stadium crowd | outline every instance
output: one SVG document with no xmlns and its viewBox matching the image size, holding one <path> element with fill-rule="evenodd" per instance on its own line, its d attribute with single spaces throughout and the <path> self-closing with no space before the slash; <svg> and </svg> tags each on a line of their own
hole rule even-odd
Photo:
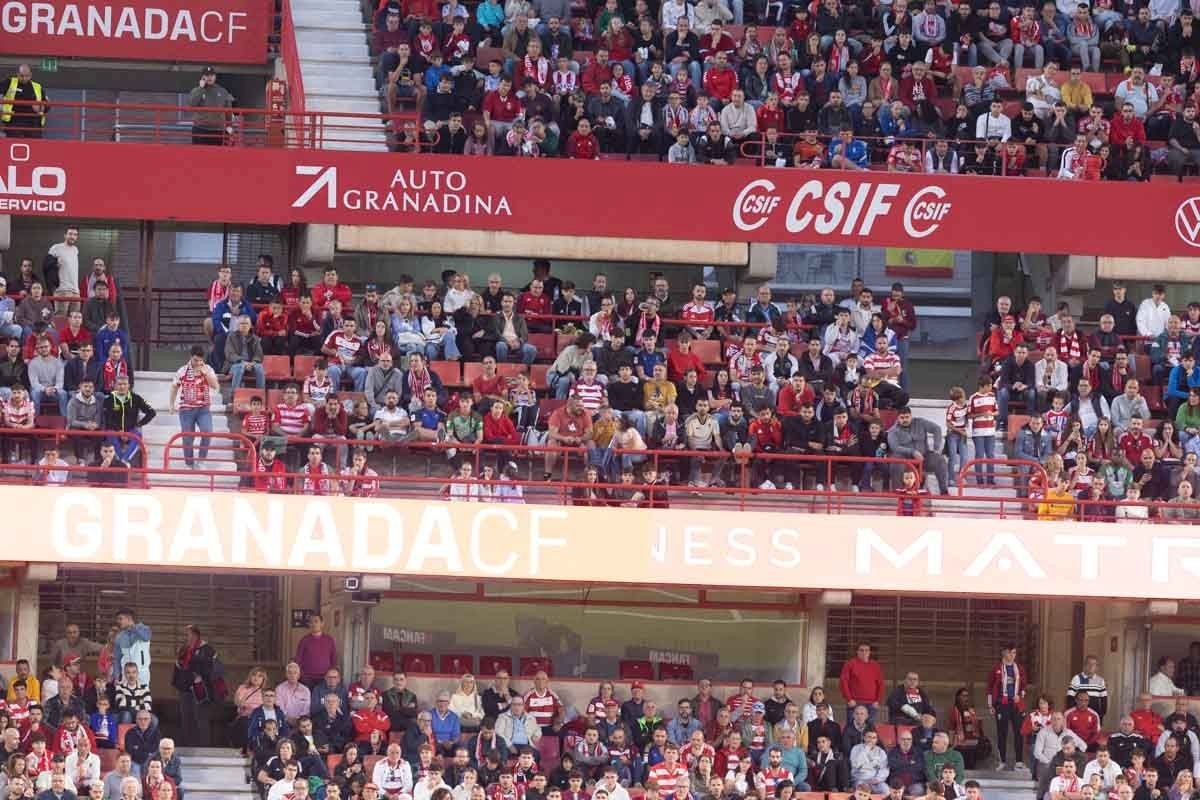
<svg viewBox="0 0 1200 800">
<path fill-rule="evenodd" d="M 791 0 L 592 0 L 586 4 L 557 0 L 482 0 L 472 9 L 456 0 L 439 6 L 436 0 L 381 0 L 374 20 L 373 47 L 388 111 L 415 104 L 424 127 L 410 121 L 398 127 L 398 148 L 448 153 L 592 159 L 627 155 L 676 163 L 728 164 L 742 158 L 780 167 L 862 169 L 1000 175 L 1050 174 L 1064 179 L 1148 180 L 1158 164 L 1181 176 L 1200 156 L 1195 109 L 1197 32 L 1191 6 L 1171 2 L 962 0 L 958 2 L 820 0 L 804 3 Z"/>
<path fill-rule="evenodd" d="M 937 710 L 914 670 L 889 688 L 868 643 L 861 643 L 839 671 L 837 709 L 821 685 L 810 689 L 806 702 L 792 699 L 787 682 L 777 679 L 761 696 L 748 678 L 725 698 L 715 696 L 713 682 L 703 677 L 670 708 L 660 708 L 640 680 L 631 681 L 629 698 L 619 697 L 611 680 L 601 680 L 595 698 L 577 708 L 562 701 L 545 669 L 534 672 L 530 690 L 518 693 L 507 670 L 499 668 L 487 689 L 471 673 L 450 679 L 457 685 L 418 698 L 403 671 L 380 677 L 368 664 L 348 686 L 342 677 L 336 647 L 316 614 L 277 684 L 261 666 L 228 692 L 215 671 L 196 667 L 197 643 L 191 629 L 178 657 L 172 682 L 182 696 L 201 696 L 214 710 L 181 722 L 184 737 L 232 712 L 227 734 L 250 758 L 249 780 L 264 800 L 348 799 L 439 800 L 575 800 L 643 797 L 682 800 L 785 800 L 804 792 L 852 792 L 857 799 L 911 797 L 982 800 L 980 786 L 965 773 L 992 762 L 992 744 L 968 688 L 957 690 L 950 708 Z M 50 665 L 38 680 L 20 660 L 0 713 L 3 729 L 0 798 L 70 799 L 69 791 L 98 800 L 179 800 L 187 790 L 185 763 L 152 712 L 147 660 L 138 646 L 152 634 L 123 609 L 106 645 L 88 641 L 73 623 L 53 646 Z M 986 714 L 994 719 L 998 769 L 1022 769 L 1027 761 L 1045 799 L 1190 800 L 1197 792 L 1191 777 L 1200 760 L 1197 722 L 1183 693 L 1200 689 L 1199 641 L 1180 662 L 1165 656 L 1135 710 L 1121 716 L 1114 730 L 1104 731 L 1109 689 L 1092 655 L 1067 686 L 1065 712 L 1056 709 L 1055 691 L 1034 696 L 1014 645 L 1005 645 L 986 682 Z M 1153 710 L 1154 696 L 1179 696 L 1166 719 Z M 96 655 L 94 675 L 81 665 Z"/>
<path fill-rule="evenodd" d="M 514 450 L 545 445 L 573 451 L 577 504 L 665 505 L 670 486 L 826 490 L 828 459 L 852 492 L 890 491 L 909 496 L 900 513 L 916 513 L 926 492 L 945 494 L 958 484 L 996 485 L 997 465 L 976 462 L 973 475 L 959 475 L 965 462 L 1010 457 L 1020 463 L 1012 482 L 1039 517 L 1190 521 L 1200 516 L 1194 481 L 1200 449 L 1200 302 L 1172 314 L 1161 285 L 1136 306 L 1118 282 L 1094 332 L 1084 333 L 1064 303 L 1050 313 L 1035 297 L 1021 310 L 1002 296 L 980 325 L 977 385 L 949 388 L 944 427 L 912 413 L 907 386 L 909 340 L 919 321 L 899 282 L 878 296 L 857 278 L 840 301 L 833 288 L 778 303 L 765 285 L 745 304 L 727 287 L 714 302 L 699 282 L 681 296 L 660 276 L 645 295 L 611 286 L 602 272 L 584 289 L 553 275 L 549 261 L 537 260 L 527 286 L 508 292 L 495 273 L 476 289 L 467 275 L 450 271 L 420 284 L 406 274 L 385 291 L 369 283 L 358 300 L 331 266 L 311 288 L 299 268 L 280 280 L 269 255 L 261 257 L 254 280 L 241 286 L 223 266 L 208 290 L 207 345 L 196 345 L 173 380 L 168 409 L 179 417 L 187 466 L 207 461 L 213 402 L 228 391 L 239 430 L 258 447 L 243 484 L 260 490 L 374 496 L 408 450 L 436 448 L 450 460 L 450 499 L 521 502 Z M 0 321 L 29 328 L 9 339 L 0 370 L 5 459 L 37 464 L 40 481 L 61 484 L 70 478 L 59 445 L 65 441 L 96 483 L 124 482 L 143 456 L 138 433 L 156 412 L 135 390 L 120 312 L 104 302 L 105 281 L 97 279 L 84 306 L 93 320 L 106 319 L 95 332 L 72 311 L 58 330 L 49 301 L 25 259 L 11 297 L 0 298 Z M 47 425 L 93 434 L 88 438 L 65 435 L 38 458 L 36 442 L 14 433 Z M 557 473 L 559 451 L 544 452 L 544 480 Z M 107 274 L 96 258 L 93 277 Z M 480 456 L 478 445 L 500 446 Z"/>
</svg>

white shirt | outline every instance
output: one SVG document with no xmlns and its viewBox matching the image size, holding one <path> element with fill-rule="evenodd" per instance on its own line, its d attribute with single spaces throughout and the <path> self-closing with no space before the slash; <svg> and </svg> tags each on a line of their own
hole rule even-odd
<svg viewBox="0 0 1200 800">
<path fill-rule="evenodd" d="M 79 247 L 61 242 L 55 244 L 49 248 L 48 254 L 58 259 L 59 271 L 59 284 L 68 293 L 77 295 L 79 291 Z M 48 295 L 56 292 L 56 287 L 47 286 L 45 291 Z"/>
<path fill-rule="evenodd" d="M 91 783 L 100 781 L 101 773 L 101 767 L 98 755 L 90 752 L 83 764 L 84 775 L 78 784 L 80 789 L 86 792 Z M 74 751 L 67 755 L 65 763 L 67 776 L 72 779 L 79 773 L 78 756 L 78 751 Z"/>
<path fill-rule="evenodd" d="M 1055 777 L 1050 783 L 1049 791 L 1052 797 L 1055 792 L 1066 792 L 1064 791 L 1078 792 L 1084 783 L 1077 774 L 1074 778 L 1068 779 L 1061 776 Z"/>
<path fill-rule="evenodd" d="M 1156 337 L 1165 331 L 1167 326 L 1167 321 L 1171 315 L 1169 305 L 1165 302 L 1155 304 L 1153 298 L 1146 298 L 1139 306 L 1136 317 L 1136 322 L 1139 335 L 1151 337 Z"/>
<path fill-rule="evenodd" d="M 1184 691 L 1174 684 L 1173 680 L 1159 670 L 1149 681 L 1148 686 L 1148 690 L 1151 695 L 1160 696 L 1180 696 L 1184 695 Z"/>
<path fill-rule="evenodd" d="M 1029 78 L 1026 85 L 1027 101 L 1033 104 L 1035 114 L 1040 117 L 1044 116 L 1051 111 L 1055 102 L 1061 99 L 1061 92 L 1057 84 L 1049 80 L 1043 75 L 1036 75 Z M 1037 97 L 1035 93 L 1040 93 L 1041 97 Z"/>
<path fill-rule="evenodd" d="M 440 788 L 450 788 L 443 781 L 439 781 L 439 785 L 430 788 L 427 781 L 423 780 L 412 790 L 413 800 L 429 800 L 433 792 Z"/>
<path fill-rule="evenodd" d="M 1063 152 L 1060 169 L 1057 178 L 1071 180 L 1078 178 L 1082 172 L 1084 164 L 1084 154 L 1081 154 L 1075 147 L 1071 147 Z"/>
<path fill-rule="evenodd" d="M 461 308 L 466 307 L 475 293 L 470 288 L 461 290 L 450 288 L 446 293 L 443 302 L 443 309 L 446 314 L 451 314 Z"/>
<path fill-rule="evenodd" d="M 52 463 L 48 463 L 45 457 L 38 462 L 39 467 L 44 468 L 43 479 L 47 485 L 65 485 L 68 479 L 67 462 L 59 459 Z"/>
<path fill-rule="evenodd" d="M 1097 774 L 1101 775 L 1103 783 L 1103 788 L 1106 790 L 1111 789 L 1115 784 L 1115 779 L 1121 772 L 1121 767 L 1115 762 L 1110 760 L 1107 767 L 1101 767 L 1098 760 L 1093 760 L 1087 764 L 1083 773 L 1083 783 L 1089 783 L 1092 775 Z"/>
<path fill-rule="evenodd" d="M 283 800 L 294 793 L 294 781 L 290 782 L 285 779 L 281 779 L 271 786 L 267 796 L 267 800 Z"/>
<path fill-rule="evenodd" d="M 380 787 L 383 792 L 400 790 L 406 793 L 411 793 L 413 789 L 413 780 L 411 767 L 407 761 L 402 758 L 394 769 L 388 762 L 387 757 L 377 762 L 372 772 L 372 781 Z"/>
<path fill-rule="evenodd" d="M 986 139 L 990 137 L 998 137 L 1003 141 L 1007 141 L 1011 136 L 1011 120 L 1006 116 L 1002 114 L 993 117 L 990 112 L 979 116 L 976 127 L 976 137 L 980 139 Z"/>
<path fill-rule="evenodd" d="M 1068 387 L 1068 368 L 1064 361 L 1056 359 L 1054 363 L 1053 371 L 1050 377 L 1050 387 L 1058 392 L 1065 391 Z M 1045 359 L 1039 359 L 1035 366 L 1035 381 L 1037 389 L 1043 389 L 1046 385 L 1045 380 L 1048 363 Z"/>
</svg>

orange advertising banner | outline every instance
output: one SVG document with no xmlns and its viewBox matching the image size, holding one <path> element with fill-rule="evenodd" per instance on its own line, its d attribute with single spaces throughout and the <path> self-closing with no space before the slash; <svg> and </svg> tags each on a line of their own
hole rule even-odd
<svg viewBox="0 0 1200 800">
<path fill-rule="evenodd" d="M 904 517 L 672 510 L 636 510 L 581 507 L 381 500 L 168 490 L 145 491 L 4 486 L 0 490 L 9 534 L 36 536 L 36 561 L 146 568 L 439 576 L 469 578 L 746 588 L 835 589 L 1031 596 L 1200 599 L 1200 538 L 1193 527 Z"/>
</svg>

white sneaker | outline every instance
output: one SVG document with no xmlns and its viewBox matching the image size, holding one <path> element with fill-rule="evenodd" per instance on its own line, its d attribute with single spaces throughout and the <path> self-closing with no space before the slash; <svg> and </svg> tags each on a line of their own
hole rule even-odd
<svg viewBox="0 0 1200 800">
<path fill-rule="evenodd" d="M 790 491 L 794 489 L 794 485 L 790 482 L 786 482 L 783 488 Z"/>
<path fill-rule="evenodd" d="M 824 492 L 825 488 L 823 483 L 817 483 L 815 487 L 815 491 L 818 492 Z"/>
<path fill-rule="evenodd" d="M 766 480 L 760 484 L 758 488 L 765 490 L 772 490 L 776 489 L 775 484 L 769 480 Z"/>
<path fill-rule="evenodd" d="M 1022 770 L 1026 769 L 1026 765 L 1022 762 L 1021 761 L 1017 761 L 1015 765 L 1015 769 L 1018 770 Z"/>
<path fill-rule="evenodd" d="M 856 493 L 856 494 L 860 492 L 858 485 L 852 483 L 851 488 L 852 493 Z"/>
</svg>

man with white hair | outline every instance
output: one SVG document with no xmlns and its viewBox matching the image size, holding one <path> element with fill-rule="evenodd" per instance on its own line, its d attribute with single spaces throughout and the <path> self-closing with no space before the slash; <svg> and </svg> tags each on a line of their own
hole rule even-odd
<svg viewBox="0 0 1200 800">
<path fill-rule="evenodd" d="M 276 686 L 276 703 L 282 709 L 289 726 L 294 728 L 300 716 L 308 714 L 311 708 L 311 690 L 300 681 L 301 669 L 297 662 L 291 661 L 285 666 L 285 680 Z"/>
<path fill-rule="evenodd" d="M 411 796 L 413 789 L 413 779 L 412 768 L 408 761 L 401 757 L 402 753 L 400 744 L 393 742 L 388 745 L 386 757 L 375 764 L 371 778 L 373 783 L 377 785 L 385 796 L 389 798 L 398 798 L 405 794 Z"/>
</svg>

